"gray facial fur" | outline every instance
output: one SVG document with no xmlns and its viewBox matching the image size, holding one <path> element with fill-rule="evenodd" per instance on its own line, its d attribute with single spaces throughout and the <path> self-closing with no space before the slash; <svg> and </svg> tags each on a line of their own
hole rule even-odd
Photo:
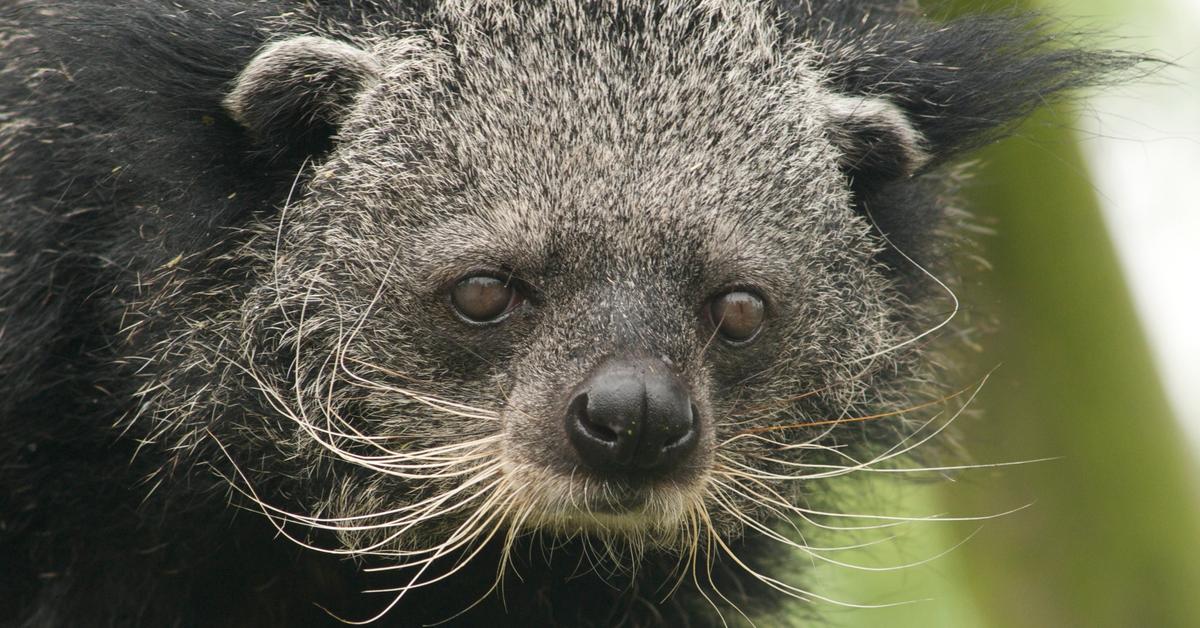
<svg viewBox="0 0 1200 628">
<path fill-rule="evenodd" d="M 588 528 L 610 491 L 572 462 L 561 424 L 568 393 L 605 359 L 646 354 L 671 366 L 692 390 L 702 414 L 704 441 L 687 477 L 657 488 L 642 511 L 609 522 L 606 531 L 625 530 L 641 542 L 680 543 L 683 523 L 718 492 L 746 515 L 760 507 L 718 487 L 739 485 L 727 474 L 771 450 L 779 433 L 752 439 L 745 430 L 865 412 L 896 391 L 870 373 L 905 371 L 908 353 L 896 348 L 910 335 L 897 294 L 874 257 L 880 244 L 852 208 L 843 168 L 854 126 L 868 120 L 890 130 L 914 170 L 924 161 L 916 133 L 886 101 L 842 97 L 823 86 L 814 50 L 784 43 L 754 4 L 730 3 L 698 10 L 737 16 L 708 30 L 692 28 L 693 8 L 675 6 L 653 38 L 632 30 L 624 39 L 611 36 L 617 17 L 590 19 L 573 3 L 549 3 L 514 18 L 487 6 L 462 4 L 446 10 L 456 30 L 452 44 L 435 32 L 357 41 L 361 51 L 310 36 L 275 44 L 250 64 L 227 102 L 237 113 L 254 109 L 255 86 L 299 79 L 276 60 L 285 49 L 289 68 L 327 61 L 380 69 L 340 117 L 336 146 L 328 159 L 313 168 L 289 205 L 236 255 L 258 275 L 231 319 L 203 329 L 204 341 L 172 342 L 190 350 L 237 349 L 227 389 L 246 387 L 247 375 L 292 422 L 268 419 L 263 435 L 299 474 L 334 478 L 334 493 L 317 493 L 300 505 L 308 515 L 377 523 L 416 495 L 428 501 L 471 480 L 463 498 L 499 481 L 490 507 L 509 509 L 504 516 L 557 529 Z M 446 285 L 481 269 L 510 276 L 534 294 L 502 324 L 475 328 L 456 319 L 446 304 Z M 731 288 L 753 288 L 769 303 L 767 327 L 750 347 L 731 347 L 719 340 L 703 313 L 708 299 Z M 399 463 L 407 451 L 458 444 L 465 462 L 410 473 L 354 458 L 374 454 Z M 345 532 L 349 546 L 379 552 L 395 545 L 419 549 L 439 541 L 438 532 L 395 534 L 395 525 L 364 531 Z M 201 402 L 169 386 L 149 394 L 148 406 L 169 414 Z M 472 511 L 464 509 L 412 524 L 451 530 L 469 520 Z M 749 412 L 743 402 L 800 397 L 816 390 L 806 401 Z M 194 354 L 173 358 L 208 369 L 229 356 Z M 709 507 L 712 525 L 727 532 L 740 526 L 730 514 Z"/>
<path fill-rule="evenodd" d="M 13 0 L 0 11 L 0 407 L 0 563 L 13 566 L 0 598 L 27 625 L 322 625 L 329 607 L 403 626 L 460 618 L 475 625 L 716 625 L 735 612 L 768 612 L 781 596 L 812 598 L 777 575 L 795 573 L 793 523 L 817 512 L 841 512 L 838 478 L 869 466 L 894 465 L 936 438 L 957 409 L 945 377 L 955 301 L 952 262 L 970 220 L 954 206 L 954 158 L 1002 133 L 1055 93 L 1133 64 L 1129 56 L 1062 47 L 1021 17 L 984 15 L 936 24 L 889 0 L 446 1 L 340 0 L 77 0 L 59 5 Z M 566 418 L 583 385 L 613 364 L 637 364 L 686 401 L 698 439 L 677 467 L 658 475 L 606 474 L 580 461 Z M 503 280 L 517 296 L 498 321 L 477 324 L 456 311 L 452 293 L 466 277 Z M 742 345 L 723 338 L 710 306 L 729 293 L 750 293 L 764 304 L 762 330 Z M 499 584 L 520 563 L 522 580 Z"/>
</svg>

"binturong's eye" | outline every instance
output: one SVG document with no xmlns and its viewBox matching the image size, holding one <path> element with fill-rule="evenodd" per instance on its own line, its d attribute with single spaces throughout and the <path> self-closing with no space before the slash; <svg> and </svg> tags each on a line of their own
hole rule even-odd
<svg viewBox="0 0 1200 628">
<path fill-rule="evenodd" d="M 748 343 L 756 337 L 762 327 L 765 315 L 764 303 L 761 297 L 751 292 L 735 290 L 716 297 L 709 303 L 709 315 L 713 324 L 724 339 L 732 344 L 741 344 Z"/>
<path fill-rule="evenodd" d="M 451 304 L 458 315 L 469 322 L 479 324 L 497 323 L 522 302 L 522 297 L 519 291 L 508 281 L 489 275 L 473 275 L 461 279 L 452 289 L 450 295 Z"/>
</svg>

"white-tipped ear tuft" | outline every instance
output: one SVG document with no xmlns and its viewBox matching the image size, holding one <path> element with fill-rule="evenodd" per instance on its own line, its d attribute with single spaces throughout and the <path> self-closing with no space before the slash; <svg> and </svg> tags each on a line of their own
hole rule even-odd
<svg viewBox="0 0 1200 628">
<path fill-rule="evenodd" d="M 931 160 L 931 155 L 925 150 L 925 140 L 902 109 L 883 97 L 831 95 L 825 100 L 830 118 L 834 142 L 842 152 L 841 161 L 843 168 L 853 176 L 876 180 L 910 177 Z"/>
<path fill-rule="evenodd" d="M 381 76 L 382 68 L 378 59 L 371 54 L 347 43 L 314 36 L 299 36 L 269 44 L 256 54 L 238 76 L 223 103 L 230 116 L 251 132 L 256 140 L 274 148 L 310 148 L 326 142 L 337 129 L 354 99 Z"/>
</svg>

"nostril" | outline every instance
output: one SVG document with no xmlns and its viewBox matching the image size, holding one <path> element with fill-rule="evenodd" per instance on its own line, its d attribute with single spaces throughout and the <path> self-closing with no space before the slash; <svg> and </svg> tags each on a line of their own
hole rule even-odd
<svg viewBox="0 0 1200 628">
<path fill-rule="evenodd" d="M 574 421 L 590 436 L 598 440 L 615 444 L 619 438 L 618 432 L 609 427 L 591 420 L 588 413 L 588 393 L 580 393 L 570 404 L 569 411 Z"/>
<path fill-rule="evenodd" d="M 614 431 L 604 426 L 592 423 L 585 418 L 581 421 L 587 431 L 593 436 L 601 440 L 613 443 L 617 442 L 619 435 Z"/>
<path fill-rule="evenodd" d="M 691 439 L 695 436 L 698 431 L 698 422 L 700 414 L 698 409 L 694 403 L 688 403 L 689 416 L 681 423 L 686 423 L 686 429 L 682 430 L 678 437 L 665 445 L 663 449 L 670 449 L 685 445 Z"/>
</svg>

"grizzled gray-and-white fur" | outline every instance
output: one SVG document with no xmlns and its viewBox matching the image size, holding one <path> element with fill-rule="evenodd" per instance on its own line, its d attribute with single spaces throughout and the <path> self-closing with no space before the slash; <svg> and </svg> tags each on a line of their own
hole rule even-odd
<svg viewBox="0 0 1200 628">
<path fill-rule="evenodd" d="M 954 306 L 951 258 L 965 226 L 948 198 L 956 157 L 1000 136 L 1047 98 L 1125 64 L 1125 57 L 1058 44 L 1028 16 L 988 14 L 935 22 L 899 0 L 532 0 L 7 0 L 0 12 L 0 624 L 19 626 L 310 626 L 376 619 L 377 625 L 706 626 L 774 616 L 789 597 L 821 600 L 820 583 L 804 581 L 805 544 L 793 523 L 829 521 L 838 476 L 900 460 L 939 429 L 921 409 L 947 393 L 938 339 Z"/>
</svg>

